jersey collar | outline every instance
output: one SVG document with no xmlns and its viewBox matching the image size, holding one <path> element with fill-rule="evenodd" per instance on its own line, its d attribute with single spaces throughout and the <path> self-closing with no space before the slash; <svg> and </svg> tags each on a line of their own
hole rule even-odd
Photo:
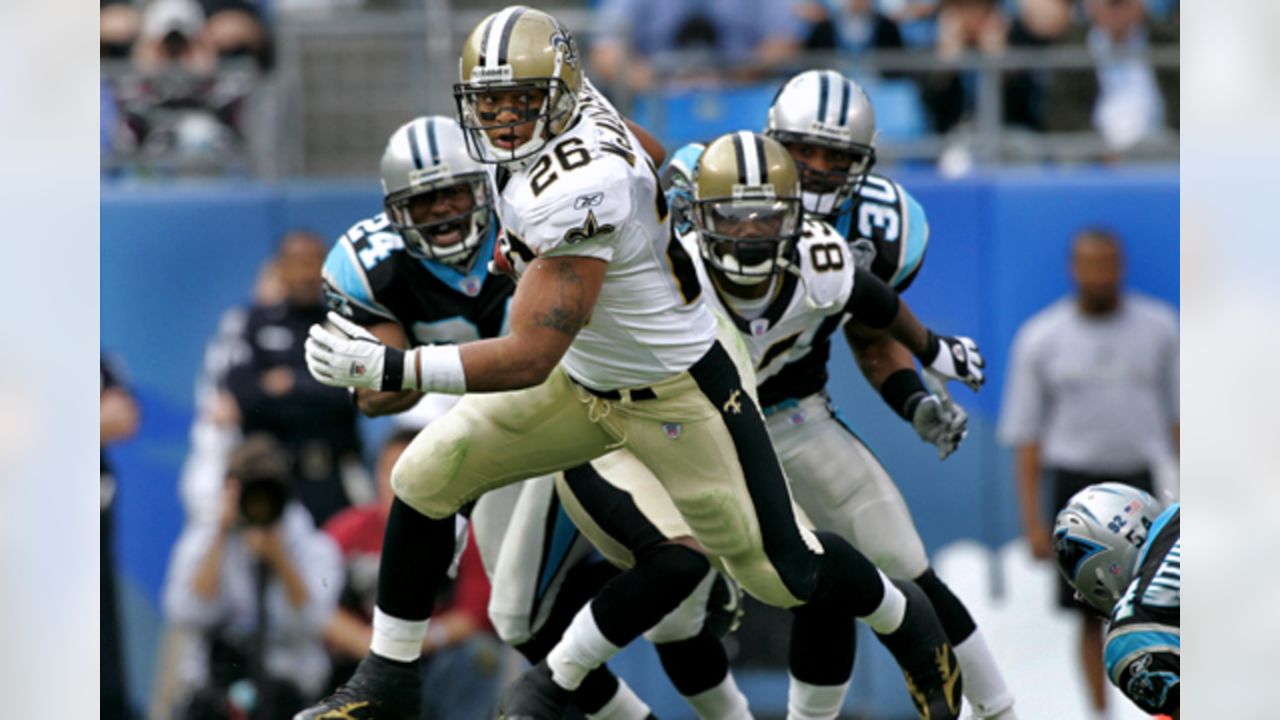
<svg viewBox="0 0 1280 720">
<path fill-rule="evenodd" d="M 491 219 L 485 239 L 477 250 L 470 274 L 465 274 L 453 266 L 439 261 L 421 260 L 422 265 L 439 280 L 463 295 L 473 298 L 479 295 L 488 276 L 488 258 L 492 258 L 496 235 L 497 221 L 496 217 Z"/>
<path fill-rule="evenodd" d="M 732 304 L 713 280 L 711 283 L 728 317 L 741 332 L 748 337 L 759 337 L 764 335 L 780 320 L 791 303 L 798 281 L 796 275 L 790 272 L 784 272 L 781 284 L 770 303 L 761 317 L 750 321 L 744 319 L 734 310 Z"/>
</svg>

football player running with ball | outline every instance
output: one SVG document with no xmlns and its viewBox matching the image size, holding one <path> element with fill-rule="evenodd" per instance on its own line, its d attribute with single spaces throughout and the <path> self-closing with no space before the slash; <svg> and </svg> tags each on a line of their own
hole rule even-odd
<svg viewBox="0 0 1280 720">
<path fill-rule="evenodd" d="M 428 115 L 404 124 L 391 135 L 380 163 L 385 211 L 357 223 L 334 244 L 322 272 L 330 309 L 396 349 L 497 337 L 507 332 L 507 309 L 515 286 L 510 277 L 487 270 L 500 229 L 494 210 L 494 194 L 487 167 L 469 157 L 461 126 L 452 118 Z M 470 514 L 472 529 L 493 586 L 492 620 L 499 635 L 534 663 L 542 659 L 559 638 L 578 609 L 615 575 L 593 560 L 593 548 L 562 514 L 550 476 L 484 495 Z M 572 501 L 610 527 L 625 521 L 626 548 L 638 569 L 654 582 L 702 590 L 680 613 L 667 618 L 652 632 L 661 647 L 673 642 L 691 665 L 672 674 L 672 682 L 700 696 L 711 686 L 700 680 L 709 668 L 729 666 L 716 632 L 727 624 L 716 606 L 708 613 L 705 606 L 716 593 L 737 594 L 699 553 L 655 532 L 623 492 L 594 492 Z M 650 714 L 647 706 L 603 665 L 592 671 L 573 695 L 572 703 L 594 720 L 639 720 Z M 385 391 L 364 387 L 354 389 L 356 403 L 367 416 L 395 414 L 417 404 L 424 394 L 415 390 Z"/>
<path fill-rule="evenodd" d="M 954 656 L 932 609 L 922 596 L 905 595 L 842 538 L 803 529 L 791 508 L 787 486 L 751 390 L 754 380 L 736 342 L 720 342 L 717 323 L 669 229 L 666 204 L 653 169 L 636 156 L 637 140 L 617 114 L 585 82 L 575 41 L 553 17 L 518 5 L 489 16 L 469 35 L 455 92 L 473 158 L 497 165 L 498 213 L 505 229 L 502 258 L 521 277 L 510 307 L 510 334 L 496 338 L 399 350 L 352 325 L 314 326 L 306 350 L 313 375 L 334 386 L 465 394 L 460 403 L 416 437 L 392 472 L 397 497 L 386 530 L 372 648 L 351 679 L 328 698 L 297 716 L 304 720 L 339 714 L 397 719 L 415 713 L 416 663 L 436 588 L 446 571 L 455 545 L 453 513 L 488 490 L 586 462 L 625 446 L 661 480 L 700 544 L 752 595 L 814 619 L 797 625 L 793 645 L 814 657 L 852 656 L 852 634 L 831 632 L 862 616 L 881 633 L 928 706 L 922 717 L 950 718 L 960 677 L 946 671 Z M 578 687 L 588 668 L 568 662 L 540 668 L 547 683 L 521 682 L 504 699 L 507 718 L 557 718 L 565 701 L 561 693 Z M 638 611 L 656 616 L 630 620 L 638 629 L 595 627 L 597 647 L 622 645 L 667 613 L 640 602 Z M 663 425 L 683 427 L 674 442 Z"/>
</svg>

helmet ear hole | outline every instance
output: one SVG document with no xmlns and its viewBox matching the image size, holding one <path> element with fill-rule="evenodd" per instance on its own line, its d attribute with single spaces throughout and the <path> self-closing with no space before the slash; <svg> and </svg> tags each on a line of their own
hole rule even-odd
<svg viewBox="0 0 1280 720">
<path fill-rule="evenodd" d="M 1101 483 L 1089 486 L 1074 495 L 1056 517 L 1054 532 L 1054 553 L 1060 572 L 1090 606 L 1102 613 L 1109 614 L 1134 575 L 1149 531 L 1162 508 L 1154 498 L 1140 489 L 1119 483 Z"/>
</svg>

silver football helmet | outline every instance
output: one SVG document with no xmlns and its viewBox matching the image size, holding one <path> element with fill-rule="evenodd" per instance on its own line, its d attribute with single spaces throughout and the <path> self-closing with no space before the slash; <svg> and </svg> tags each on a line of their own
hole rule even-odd
<svg viewBox="0 0 1280 720">
<path fill-rule="evenodd" d="M 875 162 L 876 124 L 874 110 L 868 97 L 858 84 L 834 70 L 810 70 L 794 76 L 777 93 L 769 110 L 765 134 L 786 145 L 801 143 L 823 146 L 852 154 L 853 160 L 847 169 L 823 172 L 799 162 L 805 207 L 808 212 L 823 215 L 835 213 L 854 193 Z"/>
<path fill-rule="evenodd" d="M 391 135 L 381 161 L 381 179 L 387 216 L 404 240 L 408 252 L 417 258 L 459 265 L 469 264 L 493 222 L 493 194 L 487 169 L 468 155 L 462 129 L 455 120 L 444 116 L 418 117 L 400 127 Z M 425 222 L 414 220 L 415 211 L 420 218 L 425 214 L 433 215 Z M 442 214 L 439 208 L 457 208 L 450 214 Z"/>
<path fill-rule="evenodd" d="M 1053 536 L 1054 554 L 1060 571 L 1077 592 L 1077 597 L 1108 616 L 1136 573 L 1136 560 L 1153 523 L 1162 510 L 1160 503 L 1146 491 L 1121 483 L 1109 482 L 1092 485 L 1075 494 L 1057 514 Z"/>
</svg>

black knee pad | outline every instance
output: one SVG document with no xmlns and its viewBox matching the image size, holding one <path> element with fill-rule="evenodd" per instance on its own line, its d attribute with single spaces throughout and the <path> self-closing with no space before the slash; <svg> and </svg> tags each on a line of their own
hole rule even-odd
<svg viewBox="0 0 1280 720">
<path fill-rule="evenodd" d="M 823 531 L 816 533 L 824 548 L 815 590 L 807 605 L 818 607 L 837 607 L 852 611 L 857 616 L 864 616 L 873 612 L 883 599 L 884 589 L 877 569 L 868 559 L 837 534 Z"/>
<path fill-rule="evenodd" d="M 691 592 L 702 580 L 711 569 L 710 561 L 701 553 L 681 544 L 667 542 L 648 548 L 636 557 L 636 569 L 654 581 L 684 589 L 684 594 Z"/>
<path fill-rule="evenodd" d="M 710 563 L 701 553 L 684 546 L 672 543 L 665 543 L 647 550 L 637 558 L 635 566 L 609 582 L 592 601 L 591 608 L 597 627 L 607 640 L 623 647 L 636 637 L 658 623 L 694 591 L 710 570 Z"/>
<path fill-rule="evenodd" d="M 946 633 L 949 642 L 954 646 L 960 644 L 974 632 L 976 625 L 970 614 L 960 600 L 949 588 L 930 568 L 913 580 L 924 592 L 929 599 Z"/>
</svg>

